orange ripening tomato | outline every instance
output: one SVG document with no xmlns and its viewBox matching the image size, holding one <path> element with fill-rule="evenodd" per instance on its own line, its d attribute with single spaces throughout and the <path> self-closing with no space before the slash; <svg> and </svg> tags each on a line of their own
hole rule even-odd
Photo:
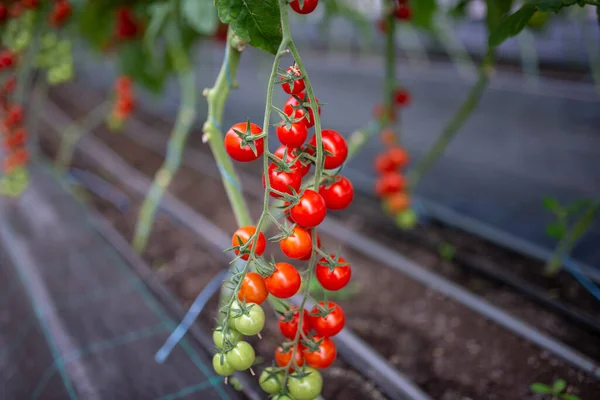
<svg viewBox="0 0 600 400">
<path fill-rule="evenodd" d="M 378 197 L 383 197 L 390 194 L 396 193 L 405 189 L 406 183 L 406 178 L 397 172 L 388 172 L 378 178 L 375 185 L 375 192 Z"/>
<path fill-rule="evenodd" d="M 387 156 L 392 164 L 393 164 L 394 168 L 405 168 L 408 164 L 410 159 L 409 155 L 405 149 L 399 146 L 395 146 L 387 151 Z"/>
<path fill-rule="evenodd" d="M 396 214 L 400 213 L 400 212 L 404 211 L 410 207 L 411 201 L 409 194 L 403 192 L 399 192 L 390 195 L 385 198 L 387 208 L 391 213 Z"/>
<path fill-rule="evenodd" d="M 263 277 L 259 274 L 255 272 L 248 272 L 244 278 L 242 284 L 238 293 L 238 299 L 241 301 L 245 301 L 248 303 L 253 303 L 260 304 L 264 302 L 268 297 L 268 293 Z"/>
<path fill-rule="evenodd" d="M 247 226 L 239 228 L 233 235 L 232 238 L 232 246 L 234 247 L 243 245 L 254 235 L 256 231 L 256 227 L 252 226 Z M 255 256 L 261 256 L 264 252 L 266 248 L 266 240 L 264 234 L 261 232 L 259 232 L 257 240 L 254 240 L 248 247 L 245 254 L 243 254 L 241 258 L 244 260 L 248 260 L 249 257 L 255 243 L 256 241 L 256 245 Z M 236 255 L 239 255 L 240 251 L 239 249 L 235 249 L 234 251 Z"/>
</svg>

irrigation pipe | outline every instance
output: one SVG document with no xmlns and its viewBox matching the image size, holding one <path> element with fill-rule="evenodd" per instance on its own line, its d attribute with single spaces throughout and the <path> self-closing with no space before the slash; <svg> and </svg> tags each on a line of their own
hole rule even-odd
<svg viewBox="0 0 600 400">
<path fill-rule="evenodd" d="M 545 349 L 568 362 L 600 379 L 600 372 L 598 365 L 592 360 L 557 340 L 528 325 L 478 296 L 472 294 L 453 283 L 431 272 L 425 270 L 405 257 L 370 239 L 361 234 L 352 231 L 330 217 L 320 225 L 321 231 L 336 237 L 346 245 L 394 269 L 464 305 L 468 308 L 484 316 L 517 335 L 526 339 Z M 211 158 L 198 150 L 186 149 L 184 156 L 184 162 L 192 168 L 209 176 L 217 178 L 216 169 L 210 171 L 207 166 L 212 165 Z M 159 147 L 157 136 L 150 140 L 153 135 L 150 128 L 136 121 L 132 131 L 137 131 L 142 128 L 144 140 L 149 140 L 149 147 Z M 257 195 L 261 185 L 246 185 L 244 189 L 253 195 Z M 241 181 L 252 182 L 255 178 L 241 171 L 240 175 Z"/>
<path fill-rule="evenodd" d="M 389 364 L 370 347 L 363 342 L 351 331 L 345 330 L 343 334 L 338 334 L 335 341 L 342 356 L 355 369 L 368 372 L 371 379 L 393 399 L 429 400 L 431 399 L 407 378 Z M 77 147 L 85 154 L 87 160 L 98 166 L 111 175 L 117 180 L 130 188 L 139 195 L 144 195 L 151 183 L 149 179 L 131 167 L 114 152 L 95 138 L 90 136 L 82 138 Z M 221 254 L 222 249 L 230 246 L 230 237 L 218 227 L 172 195 L 166 193 L 159 206 L 204 240 L 211 244 Z M 48 102 L 42 107 L 38 107 L 41 117 L 54 129 L 68 124 L 69 117 L 54 104 Z M 357 354 L 356 348 L 352 346 L 358 346 L 362 354 Z"/>
</svg>

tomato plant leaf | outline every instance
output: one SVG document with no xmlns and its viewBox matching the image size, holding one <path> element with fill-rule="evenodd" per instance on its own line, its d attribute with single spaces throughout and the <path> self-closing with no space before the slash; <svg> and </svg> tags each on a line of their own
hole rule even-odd
<svg viewBox="0 0 600 400">
<path fill-rule="evenodd" d="M 562 379 L 557 379 L 553 384 L 552 389 L 554 394 L 559 394 L 563 391 L 564 391 L 567 385 L 566 381 Z"/>
<path fill-rule="evenodd" d="M 433 25 L 433 18 L 437 10 L 437 4 L 436 0 L 420 0 L 411 2 L 412 12 L 412 21 L 415 25 L 425 29 L 431 30 Z"/>
<path fill-rule="evenodd" d="M 565 235 L 567 228 L 565 224 L 560 222 L 554 222 L 546 226 L 546 234 L 551 237 L 555 239 L 560 239 Z"/>
<path fill-rule="evenodd" d="M 512 6 L 513 0 L 486 0 L 487 11 L 486 20 L 488 32 L 491 33 L 496 27 L 499 23 L 503 16 L 507 14 L 510 10 Z"/>
<path fill-rule="evenodd" d="M 579 396 L 567 393 L 564 393 L 560 395 L 560 398 L 563 400 L 582 400 Z"/>
<path fill-rule="evenodd" d="M 500 19 L 498 23 L 491 31 L 489 38 L 489 45 L 495 47 L 499 45 L 509 38 L 517 35 L 525 28 L 537 9 L 535 5 L 529 4 L 524 4 L 521 8 L 514 13 L 505 16 Z"/>
<path fill-rule="evenodd" d="M 548 210 L 556 213 L 562 209 L 561 205 L 560 204 L 556 198 L 552 197 L 545 197 L 542 202 L 543 202 L 543 206 Z"/>
<path fill-rule="evenodd" d="M 157 92 L 162 89 L 167 72 L 167 63 L 161 65 L 155 62 L 152 53 L 138 43 L 134 41 L 122 44 L 119 48 L 119 64 L 121 73 L 132 77 L 137 82 L 149 89 Z"/>
<path fill-rule="evenodd" d="M 214 0 L 220 20 L 224 23 L 229 24 L 235 34 L 244 40 L 249 41 L 250 45 L 261 49 L 273 54 L 276 53 L 282 39 L 282 35 L 280 21 L 280 12 L 277 0 Z"/>
<path fill-rule="evenodd" d="M 182 11 L 184 20 L 198 33 L 203 34 L 212 34 L 216 30 L 217 24 L 217 15 L 215 7 L 209 2 L 205 0 L 204 1 L 192 0 L 182 0 Z"/>
<path fill-rule="evenodd" d="M 530 385 L 530 390 L 535 393 L 540 394 L 545 394 L 552 393 L 552 388 L 549 387 L 549 386 L 542 383 L 534 383 Z"/>
<path fill-rule="evenodd" d="M 144 41 L 147 48 L 152 52 L 155 47 L 155 42 L 163 29 L 172 10 L 172 3 L 158 3 L 150 6 L 149 5 L 150 21 L 145 32 Z"/>
<path fill-rule="evenodd" d="M 466 16 L 467 8 L 471 1 L 472 0 L 459 0 L 457 4 L 452 7 L 449 11 L 449 15 L 452 17 L 457 19 L 462 18 Z"/>
</svg>

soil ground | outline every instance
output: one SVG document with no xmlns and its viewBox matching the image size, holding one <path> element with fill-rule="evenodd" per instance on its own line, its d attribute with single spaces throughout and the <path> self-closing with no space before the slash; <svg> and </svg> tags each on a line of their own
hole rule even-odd
<svg viewBox="0 0 600 400">
<path fill-rule="evenodd" d="M 550 382 L 561 377 L 569 382 L 569 390 L 587 400 L 595 399 L 600 391 L 600 383 L 536 346 L 525 341 L 459 304 L 452 301 L 348 248 L 342 248 L 343 254 L 352 262 L 356 294 L 337 300 L 344 308 L 348 317 L 348 326 L 378 351 L 393 365 L 412 379 L 435 399 L 536 399 L 528 389 L 532 382 Z M 441 260 L 438 253 L 397 236 L 385 235 L 380 231 L 377 237 L 428 269 L 432 269 L 462 284 L 511 313 L 575 346 L 591 357 L 600 359 L 600 340 L 565 322 L 560 318 L 503 287 L 470 275 L 454 263 Z M 156 268 L 156 272 L 187 306 L 219 268 L 223 267 L 198 239 L 185 228 L 174 223 L 162 214 L 156 221 L 148 250 L 144 255 L 149 264 Z M 172 193 L 228 232 L 236 228 L 221 183 L 183 166 L 170 188 Z M 339 360 L 329 371 L 324 396 L 333 399 L 382 399 L 381 393 L 355 371 Z M 162 158 L 122 135 L 99 129 L 95 135 L 118 153 L 133 166 L 152 177 L 162 162 Z M 447 235 L 458 246 L 464 247 L 503 266 L 509 265 L 517 271 L 529 268 L 526 261 L 465 234 L 434 226 L 428 226 L 431 235 Z M 90 195 L 91 202 L 127 237 L 131 239 L 139 203 L 136 199 L 127 211 L 122 212 L 106 201 Z M 373 227 L 361 209 L 368 200 L 360 199 L 340 219 L 355 229 L 373 234 Z M 583 307 L 593 305 L 586 300 L 578 287 L 558 280 L 554 283 L 545 281 L 543 286 L 555 289 L 558 295 Z M 258 346 L 258 352 L 269 361 L 278 337 L 276 326 L 270 324 Z M 54 93 L 53 97 L 72 117 L 84 112 L 85 104 L 67 101 L 73 97 Z M 75 157 L 75 165 L 103 176 L 101 170 L 80 157 Z M 261 205 L 259 199 L 249 198 L 250 209 L 255 217 L 259 214 Z M 43 146 L 50 154 L 57 143 L 44 134 Z M 325 248 L 335 248 L 335 238 L 322 236 Z M 203 315 L 204 326 L 211 326 L 213 316 L 210 312 Z M 153 126 L 168 133 L 168 125 L 152 120 Z M 200 146 L 198 133 L 192 136 L 191 145 Z M 127 194 L 128 188 L 116 185 Z M 215 310 L 214 303 L 207 310 Z"/>
</svg>

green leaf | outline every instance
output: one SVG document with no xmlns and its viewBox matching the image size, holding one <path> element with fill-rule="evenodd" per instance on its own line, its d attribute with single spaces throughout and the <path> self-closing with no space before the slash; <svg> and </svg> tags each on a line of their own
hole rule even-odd
<svg viewBox="0 0 600 400">
<path fill-rule="evenodd" d="M 507 14 L 510 10 L 512 6 L 513 0 L 486 0 L 487 12 L 486 20 L 488 32 L 491 33 L 496 27 L 499 23 L 502 17 Z"/>
<path fill-rule="evenodd" d="M 536 6 L 531 4 L 524 4 L 519 10 L 512 14 L 502 17 L 496 26 L 491 31 L 489 39 L 489 46 L 496 47 L 510 37 L 513 37 L 519 34 L 527 25 L 531 18 L 536 13 Z"/>
<path fill-rule="evenodd" d="M 566 231 L 566 226 L 563 221 L 562 223 L 557 221 L 550 224 L 546 227 L 546 234 L 551 237 L 556 239 L 560 239 L 565 235 Z"/>
<path fill-rule="evenodd" d="M 542 383 L 534 383 L 530 385 L 530 390 L 535 393 L 540 394 L 547 394 L 552 393 L 552 389 L 549 386 Z"/>
<path fill-rule="evenodd" d="M 550 211 L 552 211 L 556 213 L 560 211 L 562 208 L 560 204 L 556 198 L 552 197 L 546 197 L 542 200 L 543 204 L 544 208 L 545 208 Z"/>
<path fill-rule="evenodd" d="M 195 31 L 201 34 L 212 34 L 216 30 L 217 24 L 217 16 L 216 9 L 212 3 L 206 0 L 182 0 L 182 6 L 183 18 Z"/>
<path fill-rule="evenodd" d="M 224 23 L 229 24 L 235 34 L 244 40 L 247 40 L 253 46 L 274 54 L 276 53 L 281 42 L 282 36 L 280 21 L 280 12 L 277 0 L 214 0 L 220 20 Z"/>
<path fill-rule="evenodd" d="M 119 63 L 121 73 L 131 76 L 137 82 L 151 90 L 157 92 L 162 89 L 167 74 L 168 64 L 164 63 L 162 64 L 155 62 L 152 53 L 149 51 L 136 40 L 131 42 L 123 43 L 119 48 Z"/>
<path fill-rule="evenodd" d="M 579 396 L 571 394 L 565 393 L 564 393 L 560 395 L 560 398 L 564 400 L 582 400 Z"/>
<path fill-rule="evenodd" d="M 437 10 L 437 4 L 436 0 L 420 0 L 411 2 L 412 12 L 412 21 L 415 25 L 428 30 L 432 29 L 433 23 L 433 18 Z"/>
<path fill-rule="evenodd" d="M 457 19 L 462 18 L 466 16 L 467 6 L 470 4 L 471 0 L 459 0 L 459 1 L 453 8 L 449 10 L 449 15 L 452 17 Z"/>
<path fill-rule="evenodd" d="M 566 381 L 562 379 L 557 379 L 553 384 L 553 385 L 552 389 L 554 394 L 559 394 L 564 391 L 567 385 Z"/>
<path fill-rule="evenodd" d="M 150 15 L 150 21 L 146 30 L 144 40 L 146 46 L 151 52 L 156 48 L 155 43 L 158 37 L 162 31 L 168 18 L 171 14 L 172 8 L 172 3 L 161 3 L 157 4 L 154 4 L 148 7 Z"/>
</svg>

